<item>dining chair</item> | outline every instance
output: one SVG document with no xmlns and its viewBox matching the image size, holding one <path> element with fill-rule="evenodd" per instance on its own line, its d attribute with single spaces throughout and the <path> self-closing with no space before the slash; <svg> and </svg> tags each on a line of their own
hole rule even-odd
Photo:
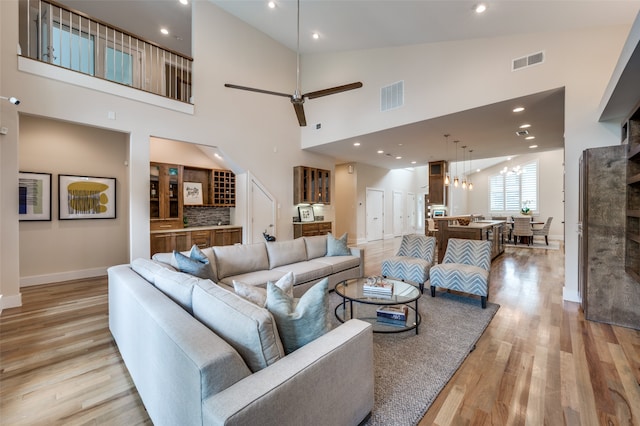
<svg viewBox="0 0 640 426">
<path fill-rule="evenodd" d="M 514 244 L 517 245 L 518 239 L 522 242 L 522 237 L 527 237 L 527 245 L 531 244 L 533 237 L 533 232 L 531 224 L 531 218 L 527 216 L 528 217 L 514 217 L 514 224 L 512 233 L 514 240 Z"/>
<path fill-rule="evenodd" d="M 434 236 L 438 229 L 436 228 L 435 221 L 436 220 L 428 218 L 430 219 L 427 219 L 427 235 L 432 236 Z"/>
<path fill-rule="evenodd" d="M 533 228 L 532 232 L 533 234 L 532 239 L 536 236 L 544 236 L 546 245 L 548 246 L 549 245 L 548 240 L 548 236 L 551 223 L 553 219 L 553 217 L 549 217 L 546 222 L 542 228 Z"/>
</svg>

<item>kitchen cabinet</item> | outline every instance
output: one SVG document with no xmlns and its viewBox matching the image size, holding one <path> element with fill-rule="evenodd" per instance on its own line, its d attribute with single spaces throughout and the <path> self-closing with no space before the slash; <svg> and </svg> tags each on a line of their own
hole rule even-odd
<svg viewBox="0 0 640 426">
<path fill-rule="evenodd" d="M 232 171 L 228 170 L 208 169 L 184 166 L 184 181 L 200 183 L 202 186 L 202 195 L 203 201 L 202 206 L 217 207 L 234 207 L 236 198 L 235 175 Z"/>
<path fill-rule="evenodd" d="M 457 215 L 444 218 L 435 218 L 438 228 L 438 232 L 436 233 L 438 254 L 439 261 L 444 258 L 448 241 L 451 238 L 479 240 L 488 240 L 492 242 L 492 247 L 491 258 L 493 259 L 504 252 L 504 230 L 505 222 L 498 220 L 487 220 L 471 221 L 467 226 L 457 225 Z M 471 216 L 459 216 L 467 219 Z"/>
<path fill-rule="evenodd" d="M 445 178 L 447 170 L 447 163 L 444 161 L 437 161 L 435 162 L 429 162 L 429 193 L 428 200 L 429 204 L 445 205 L 446 203 Z"/>
<path fill-rule="evenodd" d="M 626 220 L 626 235 L 625 268 L 626 272 L 633 277 L 636 282 L 640 283 L 640 108 L 638 108 L 624 124 L 622 128 L 623 138 L 625 138 L 628 145 L 627 157 Z"/>
<path fill-rule="evenodd" d="M 151 162 L 150 165 L 150 194 L 149 194 L 151 230 L 164 229 L 179 229 L 183 227 L 183 198 L 182 194 L 183 174 L 183 166 L 177 165 Z"/>
<path fill-rule="evenodd" d="M 331 182 L 331 171 L 303 166 L 296 166 L 294 169 L 294 198 L 293 203 L 297 205 L 303 203 L 315 203 L 330 204 L 331 200 L 330 186 Z"/>
<path fill-rule="evenodd" d="M 161 253 L 176 251 L 189 251 L 194 244 L 202 249 L 213 246 L 242 244 L 242 227 L 228 226 L 220 227 L 201 227 L 192 229 L 186 228 L 180 231 L 168 230 L 167 231 L 161 230 L 152 231 L 150 237 L 150 255 L 160 252 Z"/>
<path fill-rule="evenodd" d="M 212 231 L 212 245 L 216 246 L 220 246 L 238 244 L 242 244 L 242 227 L 235 227 L 233 228 L 216 229 Z"/>
<path fill-rule="evenodd" d="M 294 234 L 294 239 L 306 236 L 326 235 L 327 233 L 332 232 L 332 222 L 299 222 L 293 224 Z"/>
</svg>

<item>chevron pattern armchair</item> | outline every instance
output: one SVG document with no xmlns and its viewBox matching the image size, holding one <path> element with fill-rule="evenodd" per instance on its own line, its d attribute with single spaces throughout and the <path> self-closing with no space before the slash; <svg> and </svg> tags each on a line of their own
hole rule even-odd
<svg viewBox="0 0 640 426">
<path fill-rule="evenodd" d="M 485 309 L 488 296 L 490 266 L 491 262 L 491 241 L 483 241 L 452 238 L 448 240 L 446 251 L 442 263 L 432 267 L 430 273 L 431 296 L 435 298 L 435 291 L 436 287 L 444 288 L 481 296 L 481 306 Z"/>
<path fill-rule="evenodd" d="M 418 285 L 421 292 L 423 292 L 425 282 L 429 280 L 430 269 L 433 266 L 436 240 L 435 238 L 417 234 L 411 234 L 402 236 L 401 244 L 396 256 L 383 260 L 382 265 L 382 276 L 397 279 L 407 282 L 413 283 Z"/>
</svg>

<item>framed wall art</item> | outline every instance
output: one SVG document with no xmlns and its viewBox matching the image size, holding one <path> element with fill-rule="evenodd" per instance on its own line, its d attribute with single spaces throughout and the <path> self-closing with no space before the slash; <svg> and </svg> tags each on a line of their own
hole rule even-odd
<svg viewBox="0 0 640 426">
<path fill-rule="evenodd" d="M 116 178 L 110 178 L 85 176 L 63 175 L 59 175 L 59 220 L 76 219 L 112 219 L 116 218 Z"/>
<path fill-rule="evenodd" d="M 183 201 L 184 205 L 202 205 L 203 203 L 202 183 L 196 182 L 183 182 L 184 191 L 183 192 Z"/>
<path fill-rule="evenodd" d="M 312 206 L 299 206 L 298 208 L 299 214 L 299 218 L 301 222 L 311 222 L 315 221 L 314 211 Z"/>
<path fill-rule="evenodd" d="M 19 221 L 51 221 L 51 183 L 52 175 L 47 173 L 19 172 Z"/>
</svg>

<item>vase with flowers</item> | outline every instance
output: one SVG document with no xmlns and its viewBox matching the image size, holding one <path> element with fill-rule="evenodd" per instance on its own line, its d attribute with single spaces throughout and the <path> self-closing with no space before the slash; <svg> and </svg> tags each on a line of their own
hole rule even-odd
<svg viewBox="0 0 640 426">
<path fill-rule="evenodd" d="M 527 200 L 523 202 L 521 210 L 521 214 L 524 215 L 531 215 L 532 213 L 531 209 L 529 208 L 529 204 L 532 202 L 529 200 Z"/>
</svg>

